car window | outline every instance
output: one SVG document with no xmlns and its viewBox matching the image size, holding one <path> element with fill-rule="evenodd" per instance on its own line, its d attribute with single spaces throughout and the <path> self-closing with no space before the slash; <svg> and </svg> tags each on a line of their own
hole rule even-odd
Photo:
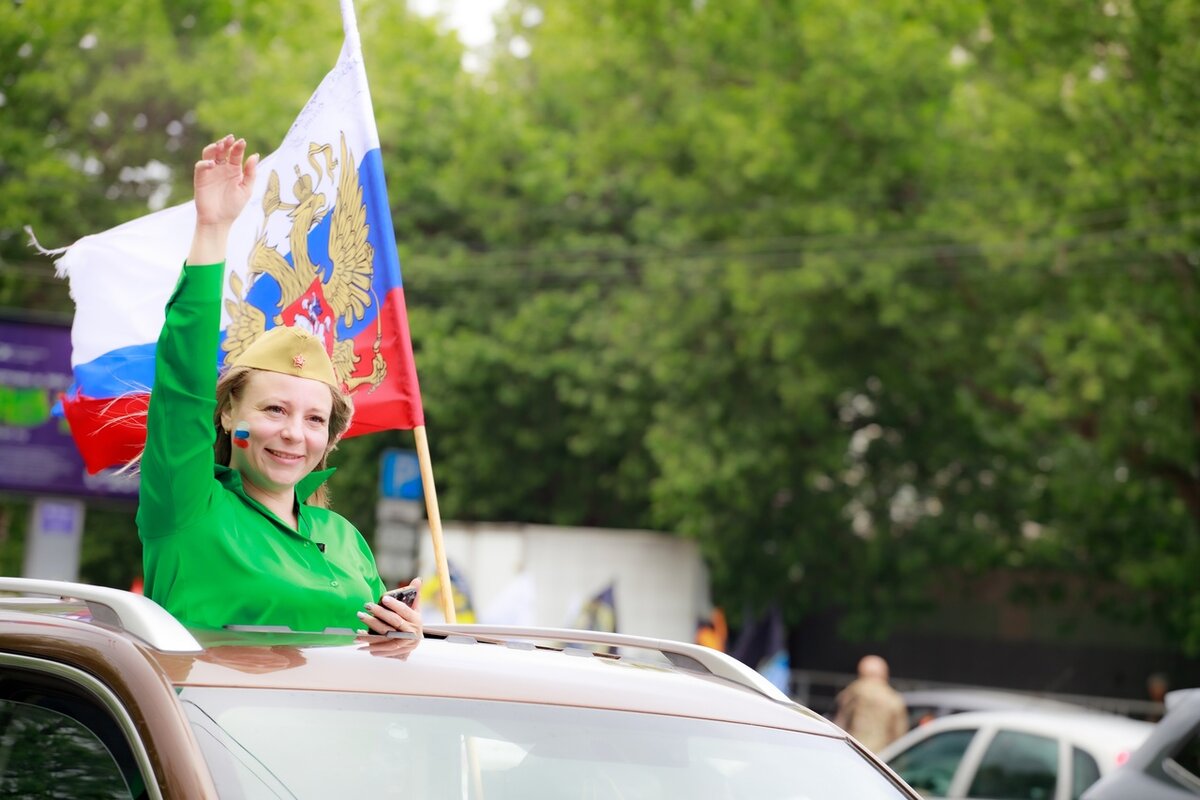
<svg viewBox="0 0 1200 800">
<path fill-rule="evenodd" d="M 1072 748 L 1072 787 L 1071 800 L 1079 800 L 1085 790 L 1100 778 L 1100 771 L 1097 763 L 1091 755 L 1077 748 Z"/>
<path fill-rule="evenodd" d="M 938 707 L 930 705 L 909 705 L 907 708 L 909 729 L 914 728 L 933 720 L 942 715 L 941 711 Z"/>
<path fill-rule="evenodd" d="M 947 795 L 952 780 L 965 751 L 976 733 L 976 729 L 962 729 L 938 733 L 920 741 L 893 758 L 889 764 L 910 786 L 927 796 L 942 797 Z"/>
<path fill-rule="evenodd" d="M 701 797 L 716 800 L 842 800 L 902 800 L 906 795 L 873 763 L 840 738 L 692 718 L 520 703 L 345 693 L 187 687 L 180 694 L 222 798 L 310 798 L 390 796 L 400 786 L 405 797 L 453 797 L 465 800 L 526 800 L 530 798 L 594 798 L 598 800 L 669 800 Z"/>
<path fill-rule="evenodd" d="M 67 714 L 22 702 L 0 699 L 0 796 L 13 798 L 56 797 L 88 798 L 96 800 L 126 800 L 133 797 L 114 758 L 95 733 Z"/>
<path fill-rule="evenodd" d="M 109 691 L 91 676 L 57 663 L 44 670 L 34 659 L 25 659 L 20 666 L 0 665 L 0 797 L 66 797 L 93 800 L 144 800 L 148 795 L 147 784 L 123 727 L 109 710 L 120 704 L 113 696 L 106 705 L 95 693 Z M 5 663 L 15 657 L 0 657 Z"/>
<path fill-rule="evenodd" d="M 1051 738 L 1012 731 L 1001 730 L 995 735 L 983 756 L 968 792 L 971 798 L 1002 798 L 1006 800 L 1049 800 L 1054 797 L 1058 770 L 1058 742 Z"/>
</svg>

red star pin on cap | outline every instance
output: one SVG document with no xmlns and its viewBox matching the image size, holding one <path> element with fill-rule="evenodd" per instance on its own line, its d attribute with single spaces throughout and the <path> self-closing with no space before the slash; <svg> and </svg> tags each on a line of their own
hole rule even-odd
<svg viewBox="0 0 1200 800">
<path fill-rule="evenodd" d="M 293 357 L 292 362 L 295 368 L 300 369 L 304 367 L 306 361 L 304 355 L 298 354 Z"/>
</svg>

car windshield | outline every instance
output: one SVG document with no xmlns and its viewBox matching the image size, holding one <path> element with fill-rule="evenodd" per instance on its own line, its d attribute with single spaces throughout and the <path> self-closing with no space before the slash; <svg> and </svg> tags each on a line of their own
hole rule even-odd
<svg viewBox="0 0 1200 800">
<path fill-rule="evenodd" d="M 472 700 L 347 693 L 190 687 L 180 693 L 223 800 L 234 798 L 459 798 L 463 800 L 524 800 L 528 798 L 591 798 L 595 800 L 655 800 L 673 798 L 828 800 L 895 800 L 906 796 L 866 759 L 841 739 L 731 723 L 605 710 Z"/>
</svg>

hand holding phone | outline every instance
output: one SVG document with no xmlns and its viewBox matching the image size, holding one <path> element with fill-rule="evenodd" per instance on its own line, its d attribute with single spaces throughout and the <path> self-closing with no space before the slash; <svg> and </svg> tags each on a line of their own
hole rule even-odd
<svg viewBox="0 0 1200 800">
<path fill-rule="evenodd" d="M 408 637 L 414 635 L 419 640 L 423 634 L 423 626 L 421 620 L 419 591 L 422 583 L 419 578 L 413 580 L 410 585 L 385 592 L 377 603 L 365 603 L 365 610 L 357 612 L 357 616 L 367 629 L 363 633 L 387 636 L 396 631 Z M 397 607 L 393 604 L 385 604 L 385 600 L 389 595 L 409 607 L 406 609 Z"/>
<path fill-rule="evenodd" d="M 417 597 L 418 589 L 410 587 L 404 587 L 384 592 L 384 596 L 390 596 L 399 600 L 406 605 L 412 607 Z M 380 605 L 382 605 L 382 596 L 380 599 Z"/>
</svg>

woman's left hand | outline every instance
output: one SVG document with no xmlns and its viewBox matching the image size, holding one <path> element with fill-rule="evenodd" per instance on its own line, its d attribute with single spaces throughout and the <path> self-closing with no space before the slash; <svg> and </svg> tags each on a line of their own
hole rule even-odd
<svg viewBox="0 0 1200 800">
<path fill-rule="evenodd" d="M 231 226 L 248 201 L 253 191 L 259 158 L 256 153 L 246 158 L 246 141 L 231 134 L 206 146 L 202 152 L 202 159 L 196 163 L 194 171 L 194 194 L 197 225 Z"/>
<path fill-rule="evenodd" d="M 365 604 L 366 611 L 357 613 L 359 617 L 368 627 L 371 633 L 386 634 L 392 631 L 412 632 L 419 640 L 423 635 L 423 626 L 420 611 L 420 599 L 419 592 L 421 581 L 418 577 L 406 587 L 418 590 L 412 608 L 392 596 L 385 595 L 379 603 L 371 602 Z"/>
</svg>

